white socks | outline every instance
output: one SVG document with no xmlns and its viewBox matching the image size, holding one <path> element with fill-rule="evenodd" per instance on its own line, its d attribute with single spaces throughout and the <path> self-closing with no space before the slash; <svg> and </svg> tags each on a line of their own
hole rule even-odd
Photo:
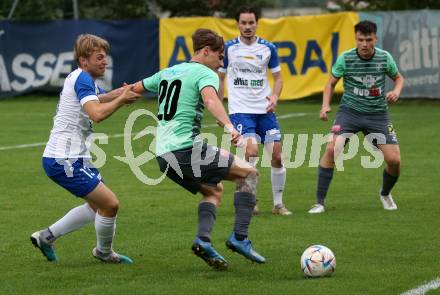
<svg viewBox="0 0 440 295">
<path fill-rule="evenodd" d="M 95 220 L 95 211 L 90 207 L 88 203 L 83 204 L 83 205 L 76 207 L 72 209 L 64 216 L 55 223 L 49 227 L 50 231 L 53 235 L 55 239 L 70 232 L 72 232 L 81 228 L 85 225 Z"/>
<path fill-rule="evenodd" d="M 70 232 L 72 232 L 81 228 L 85 225 L 94 221 L 97 239 L 97 250 L 104 254 L 110 254 L 112 250 L 112 244 L 115 232 L 116 224 L 115 225 L 116 217 L 104 217 L 100 215 L 91 208 L 88 203 L 82 205 L 74 208 L 68 212 L 65 216 L 49 227 L 48 236 L 51 232 L 53 236 L 49 242 L 53 242 L 57 238 Z"/>
<path fill-rule="evenodd" d="M 283 203 L 282 198 L 286 180 L 286 170 L 284 167 L 278 168 L 272 167 L 271 170 L 271 180 L 272 184 L 273 200 L 274 206 L 280 205 Z"/>
<path fill-rule="evenodd" d="M 97 239 L 97 250 L 104 254 L 110 254 L 112 250 L 112 244 L 116 226 L 115 222 L 117 217 L 104 217 L 96 213 L 95 222 L 95 227 Z"/>
</svg>

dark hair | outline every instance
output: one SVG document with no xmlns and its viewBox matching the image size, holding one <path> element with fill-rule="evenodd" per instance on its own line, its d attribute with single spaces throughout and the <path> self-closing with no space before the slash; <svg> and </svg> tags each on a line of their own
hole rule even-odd
<svg viewBox="0 0 440 295">
<path fill-rule="evenodd" d="M 249 5 L 245 5 L 240 7 L 239 7 L 237 11 L 236 10 L 235 18 L 238 23 L 239 21 L 240 15 L 243 13 L 253 13 L 255 16 L 256 21 L 258 22 L 258 18 L 259 19 L 261 14 L 261 10 L 259 8 Z"/>
<path fill-rule="evenodd" d="M 215 32 L 209 29 L 202 28 L 195 31 L 192 36 L 193 47 L 195 52 L 205 47 L 205 46 L 209 46 L 211 50 L 216 51 L 223 51 L 224 47 L 224 42 L 223 37 L 222 37 Z"/>
<path fill-rule="evenodd" d="M 355 33 L 359 32 L 365 35 L 368 35 L 372 33 L 376 34 L 377 30 L 377 26 L 374 22 L 366 20 L 364 20 L 355 25 L 354 30 L 355 28 Z"/>
</svg>

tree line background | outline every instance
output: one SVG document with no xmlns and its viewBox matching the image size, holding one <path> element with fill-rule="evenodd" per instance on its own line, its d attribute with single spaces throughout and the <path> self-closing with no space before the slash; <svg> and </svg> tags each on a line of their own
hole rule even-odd
<svg viewBox="0 0 440 295">
<path fill-rule="evenodd" d="M 160 13 L 166 12 L 169 17 L 190 16 L 217 16 L 233 18 L 237 7 L 244 4 L 251 4 L 263 8 L 277 8 L 301 6 L 318 6 L 326 9 L 329 0 L 311 0 L 307 1 L 299 0 L 188 0 L 78 0 L 79 18 L 84 19 L 94 19 L 103 20 L 118 19 L 157 18 Z M 35 20 L 73 19 L 73 0 L 19 0 L 11 20 L 20 20 L 24 21 Z M 386 10 L 431 9 L 440 9 L 440 0 L 362 0 L 336 0 L 332 2 L 340 6 L 340 10 Z M 6 20 L 15 0 L 0 0 L 0 20 Z"/>
</svg>

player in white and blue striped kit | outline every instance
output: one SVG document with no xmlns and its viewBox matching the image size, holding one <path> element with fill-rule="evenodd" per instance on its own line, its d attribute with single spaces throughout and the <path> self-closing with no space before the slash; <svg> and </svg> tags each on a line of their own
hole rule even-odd
<svg viewBox="0 0 440 295">
<path fill-rule="evenodd" d="M 42 162 L 46 175 L 56 183 L 76 196 L 84 199 L 86 203 L 71 210 L 63 217 L 48 228 L 31 234 L 31 241 L 50 262 L 59 260 L 54 251 L 53 244 L 58 237 L 79 229 L 89 223 L 94 222 L 97 239 L 97 244 L 92 253 L 94 257 L 104 262 L 117 263 L 133 263 L 130 258 L 113 251 L 112 244 L 115 232 L 115 224 L 119 203 L 117 197 L 102 181 L 99 171 L 90 164 L 91 156 L 89 150 L 92 132 L 92 122 L 99 122 L 107 118 L 120 107 L 125 104 L 131 103 L 137 99 L 138 95 L 131 91 L 133 85 L 127 85 L 106 94 L 94 81 L 104 75 L 107 64 L 107 54 L 109 50 L 109 45 L 107 41 L 99 37 L 87 34 L 79 36 L 75 43 L 74 53 L 78 68 L 69 74 L 64 83 L 49 140 L 44 151 Z"/>
<path fill-rule="evenodd" d="M 286 178 L 286 170 L 282 163 L 281 134 L 275 113 L 277 102 L 281 92 L 283 83 L 281 74 L 281 70 L 275 45 L 255 35 L 260 11 L 251 6 L 243 6 L 238 9 L 236 16 L 237 25 L 240 31 L 240 36 L 225 43 L 225 50 L 224 67 L 219 69 L 220 85 L 219 96 L 222 100 L 224 93 L 224 82 L 227 73 L 228 99 L 228 107 L 231 120 L 235 128 L 247 139 L 245 155 L 246 160 L 255 166 L 258 153 L 258 143 L 263 143 L 271 154 L 271 175 L 273 199 L 273 205 L 272 213 L 278 215 L 292 215 L 283 203 L 283 194 Z M 272 92 L 267 77 L 267 69 L 269 69 L 274 79 L 273 91 Z M 258 212 L 259 207 L 255 206 L 254 213 Z"/>
</svg>

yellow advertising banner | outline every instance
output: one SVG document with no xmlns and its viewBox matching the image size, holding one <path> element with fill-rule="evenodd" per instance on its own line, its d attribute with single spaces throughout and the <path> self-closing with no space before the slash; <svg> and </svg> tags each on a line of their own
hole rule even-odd
<svg viewBox="0 0 440 295">
<path fill-rule="evenodd" d="M 287 17 L 276 19 L 260 19 L 258 23 L 257 35 L 262 38 L 275 44 L 278 48 L 278 52 L 284 83 L 281 99 L 296 99 L 308 96 L 315 93 L 322 92 L 331 72 L 331 68 L 339 54 L 355 46 L 354 25 L 360 20 L 357 13 L 350 12 L 343 13 L 309 16 Z M 223 36 L 225 41 L 238 37 L 239 32 L 234 19 L 220 19 L 209 17 L 197 17 L 195 18 L 172 18 L 160 20 L 160 65 L 161 69 L 189 60 L 193 51 L 191 37 L 192 33 L 199 28 L 209 28 Z M 342 83 L 339 83 L 335 91 L 342 91 Z M 269 78 L 272 86 L 271 74 Z"/>
</svg>

